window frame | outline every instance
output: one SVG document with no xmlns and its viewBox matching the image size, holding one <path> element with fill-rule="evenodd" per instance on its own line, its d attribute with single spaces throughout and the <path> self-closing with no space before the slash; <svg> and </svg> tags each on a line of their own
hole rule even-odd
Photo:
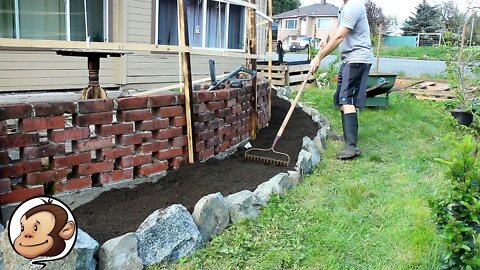
<svg viewBox="0 0 480 270">
<path fill-rule="evenodd" d="M 298 19 L 285 19 L 284 29 L 287 30 L 298 30 Z M 288 21 L 294 21 L 295 23 L 295 28 L 288 28 Z"/>
<path fill-rule="evenodd" d="M 248 7 L 246 6 L 231 2 L 227 0 L 204 0 L 202 4 L 202 43 L 201 41 L 202 46 L 192 46 L 190 47 L 195 48 L 213 51 L 218 51 L 241 52 L 246 52 L 247 31 L 248 11 Z M 206 1 L 221 2 L 226 4 L 225 11 L 226 9 L 225 30 L 226 30 L 225 37 L 225 41 L 224 48 L 212 48 L 206 46 L 207 40 L 207 9 L 208 3 Z M 234 49 L 228 48 L 229 29 L 230 15 L 230 5 L 236 5 L 244 8 L 244 15 L 243 48 L 239 49 Z M 154 5 L 155 3 L 154 29 L 155 27 L 154 40 L 154 44 L 158 46 L 159 24 L 158 16 L 159 8 L 159 0 L 155 0 Z M 177 28 L 178 32 L 178 36 L 181 36 L 179 24 Z M 179 44 L 166 45 L 169 46 L 179 46 Z M 179 11 L 177 4 L 177 12 Z"/>
<path fill-rule="evenodd" d="M 321 18 L 317 18 L 316 25 L 316 29 L 319 30 L 331 30 L 333 27 L 333 18 L 327 17 L 319 17 Z M 321 28 L 319 27 L 319 23 L 322 19 L 324 21 L 328 20 L 330 23 L 330 28 L 326 29 L 328 28 Z"/>
<path fill-rule="evenodd" d="M 103 26 L 104 42 L 110 42 L 110 21 L 111 5 L 113 0 L 102 0 L 103 4 Z M 65 22 L 66 36 L 65 41 L 71 41 L 71 32 L 70 28 L 71 24 L 71 17 L 70 4 L 71 0 L 64 0 L 65 4 Z M 20 30 L 20 23 L 19 0 L 14 0 L 15 32 L 14 30 L 15 36 L 11 39 L 26 39 L 21 37 Z"/>
</svg>

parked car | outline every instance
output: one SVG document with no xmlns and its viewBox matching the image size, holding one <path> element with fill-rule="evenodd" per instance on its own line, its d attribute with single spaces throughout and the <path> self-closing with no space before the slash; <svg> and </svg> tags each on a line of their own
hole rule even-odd
<svg viewBox="0 0 480 270">
<path fill-rule="evenodd" d="M 298 39 L 291 42 L 290 45 L 289 50 L 292 52 L 299 51 L 303 50 L 308 49 L 308 44 L 309 46 L 311 39 L 312 41 L 312 37 L 302 37 Z"/>
</svg>

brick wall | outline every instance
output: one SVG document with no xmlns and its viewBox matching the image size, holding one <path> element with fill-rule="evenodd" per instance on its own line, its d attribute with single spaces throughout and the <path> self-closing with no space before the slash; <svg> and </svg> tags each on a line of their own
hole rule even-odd
<svg viewBox="0 0 480 270">
<path fill-rule="evenodd" d="M 154 174 L 178 168 L 186 161 L 188 156 L 185 111 L 185 99 L 183 94 L 168 93 L 160 95 L 147 97 L 133 97 L 116 99 L 57 103 L 15 104 L 0 107 L 0 204 L 5 204 L 19 202 L 34 196 L 82 189 L 111 184 L 116 182 Z M 241 89 L 224 89 L 210 92 L 196 91 L 193 96 L 194 132 L 194 142 L 196 146 L 196 159 L 201 160 L 211 157 L 249 138 L 251 129 L 251 120 L 253 100 L 253 87 L 247 86 Z M 258 87 L 258 123 L 259 129 L 267 125 L 268 82 L 262 79 Z"/>
</svg>

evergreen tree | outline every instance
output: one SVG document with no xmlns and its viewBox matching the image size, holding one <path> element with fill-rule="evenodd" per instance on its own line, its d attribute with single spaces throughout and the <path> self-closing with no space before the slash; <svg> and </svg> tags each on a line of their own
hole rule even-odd
<svg viewBox="0 0 480 270">
<path fill-rule="evenodd" d="M 416 12 L 406 20 L 402 29 L 404 31 L 404 35 L 409 36 L 414 36 L 418 34 L 423 32 L 428 33 L 435 33 L 442 29 L 442 22 L 441 20 L 442 16 L 440 10 L 437 6 L 431 5 L 425 0 L 423 0 L 416 8 Z"/>
<path fill-rule="evenodd" d="M 274 0 L 272 4 L 273 4 L 273 15 L 275 15 L 288 11 L 295 9 L 296 9 L 301 5 L 300 0 Z"/>
</svg>

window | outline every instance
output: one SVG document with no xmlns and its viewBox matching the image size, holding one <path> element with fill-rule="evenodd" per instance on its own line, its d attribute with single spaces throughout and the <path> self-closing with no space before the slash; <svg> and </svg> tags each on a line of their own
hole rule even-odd
<svg viewBox="0 0 480 270">
<path fill-rule="evenodd" d="M 95 41 L 100 42 L 107 41 L 108 17 L 108 0 L 86 0 L 86 8 L 84 5 L 84 0 L 2 0 L 0 3 L 0 37 L 5 38 L 55 40 L 72 40 L 81 41 L 86 40 L 86 29 L 91 41 Z M 85 9 L 87 12 L 87 20 L 85 24 Z"/>
<path fill-rule="evenodd" d="M 332 28 L 332 18 L 318 18 L 317 21 L 317 29 L 320 30 L 331 30 Z"/>
<path fill-rule="evenodd" d="M 242 6 L 236 5 L 215 0 L 186 0 L 188 32 L 190 46 L 194 47 L 239 50 L 245 50 L 246 8 Z M 156 40 L 157 44 L 164 45 L 178 45 L 179 39 L 178 18 L 178 13 L 176 0 L 157 0 L 157 11 L 158 17 L 156 21 L 157 35 Z"/>
<path fill-rule="evenodd" d="M 287 19 L 289 20 L 285 20 L 285 29 L 294 30 L 292 29 L 297 29 L 297 19 Z"/>
</svg>

